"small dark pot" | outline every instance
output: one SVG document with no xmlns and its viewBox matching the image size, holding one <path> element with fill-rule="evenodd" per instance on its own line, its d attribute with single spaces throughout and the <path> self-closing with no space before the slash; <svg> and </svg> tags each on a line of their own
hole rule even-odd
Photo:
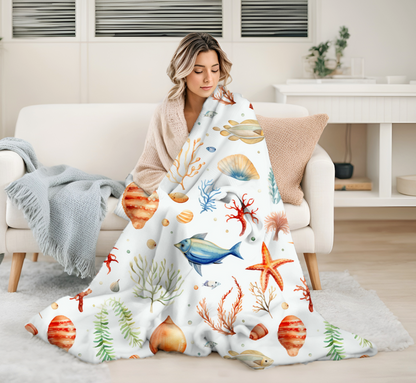
<svg viewBox="0 0 416 383">
<path fill-rule="evenodd" d="M 352 177 L 353 173 L 354 166 L 350 163 L 334 163 L 335 169 L 335 177 L 336 177 L 340 179 L 348 179 Z"/>
</svg>

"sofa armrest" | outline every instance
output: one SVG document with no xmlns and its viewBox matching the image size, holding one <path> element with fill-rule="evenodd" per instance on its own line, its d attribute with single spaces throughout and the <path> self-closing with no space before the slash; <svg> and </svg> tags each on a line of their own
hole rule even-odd
<svg viewBox="0 0 416 383">
<path fill-rule="evenodd" d="M 328 254 L 332 251 L 334 239 L 334 196 L 335 170 L 333 162 L 327 152 L 318 144 L 316 144 L 313 154 L 306 166 L 303 178 L 301 182 L 301 187 L 304 193 L 304 198 L 310 206 L 310 226 L 314 232 L 315 242 L 315 253 L 321 253 Z"/>
<path fill-rule="evenodd" d="M 6 253 L 6 239 L 5 237 L 7 229 L 6 218 L 6 211 L 7 195 L 4 189 L 12 182 L 22 177 L 26 172 L 25 164 L 23 160 L 16 152 L 8 150 L 1 150 L 0 153 L 0 253 Z"/>
</svg>

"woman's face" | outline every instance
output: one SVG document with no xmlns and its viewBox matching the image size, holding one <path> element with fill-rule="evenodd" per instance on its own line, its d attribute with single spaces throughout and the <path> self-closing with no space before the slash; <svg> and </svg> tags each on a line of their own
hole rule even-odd
<svg viewBox="0 0 416 383">
<path fill-rule="evenodd" d="M 212 50 L 206 52 L 200 52 L 197 57 L 192 73 L 187 76 L 186 81 L 188 90 L 201 97 L 206 98 L 210 96 L 215 89 L 219 81 L 220 75 L 220 67 L 218 57 L 216 51 Z M 203 89 L 203 87 L 211 87 L 208 89 Z"/>
</svg>

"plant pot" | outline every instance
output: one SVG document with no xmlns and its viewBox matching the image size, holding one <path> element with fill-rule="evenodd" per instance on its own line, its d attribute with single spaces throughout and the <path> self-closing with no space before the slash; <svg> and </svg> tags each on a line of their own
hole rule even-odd
<svg viewBox="0 0 416 383">
<path fill-rule="evenodd" d="M 334 163 L 335 169 L 335 177 L 341 179 L 347 179 L 351 178 L 353 174 L 353 170 L 354 166 L 350 163 Z"/>
</svg>

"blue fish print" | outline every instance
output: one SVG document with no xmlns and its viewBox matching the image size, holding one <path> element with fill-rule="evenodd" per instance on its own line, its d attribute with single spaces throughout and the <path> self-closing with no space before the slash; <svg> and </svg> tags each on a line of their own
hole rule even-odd
<svg viewBox="0 0 416 383">
<path fill-rule="evenodd" d="M 218 264 L 222 264 L 221 260 L 229 255 L 233 255 L 238 258 L 243 259 L 239 252 L 239 248 L 242 241 L 237 243 L 229 249 L 225 249 L 218 246 L 212 242 L 205 240 L 207 233 L 203 233 L 201 234 L 197 234 L 189 238 L 183 240 L 178 243 L 174 244 L 184 255 L 188 260 L 189 264 L 202 276 L 201 269 L 201 265 Z"/>
<path fill-rule="evenodd" d="M 216 151 L 216 148 L 214 147 L 208 147 L 206 148 L 210 153 L 211 151 L 211 153 Z"/>
</svg>

